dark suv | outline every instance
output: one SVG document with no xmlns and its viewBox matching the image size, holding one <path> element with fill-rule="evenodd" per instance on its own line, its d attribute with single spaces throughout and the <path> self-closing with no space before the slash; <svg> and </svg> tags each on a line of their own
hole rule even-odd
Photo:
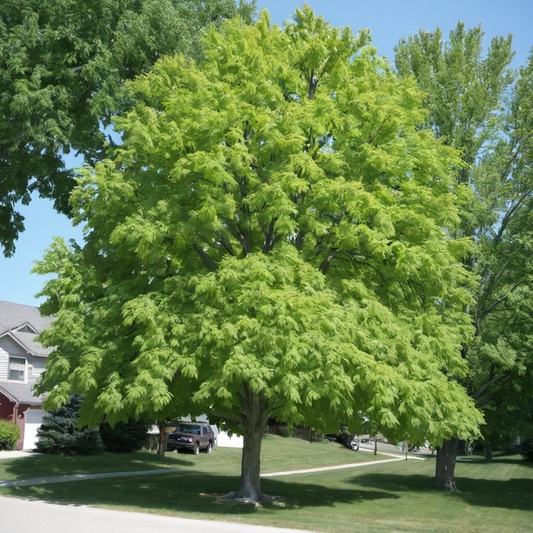
<svg viewBox="0 0 533 533">
<path fill-rule="evenodd" d="M 198 455 L 201 449 L 205 449 L 206 453 L 211 453 L 214 443 L 214 434 L 210 425 L 206 423 L 198 422 L 179 422 L 175 430 L 168 434 L 167 450 L 189 450 Z"/>
</svg>

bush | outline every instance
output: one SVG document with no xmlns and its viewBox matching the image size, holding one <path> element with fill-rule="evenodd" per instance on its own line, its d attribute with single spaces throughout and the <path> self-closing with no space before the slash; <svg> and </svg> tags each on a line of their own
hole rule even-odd
<svg viewBox="0 0 533 533">
<path fill-rule="evenodd" d="M 21 436 L 21 432 L 19 426 L 10 421 L 4 420 L 0 420 L 0 450 L 12 450 Z"/>
<path fill-rule="evenodd" d="M 106 451 L 111 452 L 121 452 L 130 453 L 139 450 L 147 444 L 148 436 L 148 431 L 152 424 L 146 420 L 142 420 L 129 419 L 128 422 L 119 422 L 112 428 L 107 422 L 100 425 L 100 434 Z"/>
<path fill-rule="evenodd" d="M 70 398 L 70 402 L 58 410 L 54 412 L 44 416 L 41 426 L 37 433 L 38 441 L 36 447 L 37 451 L 42 453 L 57 454 L 69 454 L 94 455 L 103 453 L 104 449 L 102 441 L 98 429 L 81 428 L 77 428 L 78 412 L 82 399 L 80 395 L 75 395 Z"/>
</svg>

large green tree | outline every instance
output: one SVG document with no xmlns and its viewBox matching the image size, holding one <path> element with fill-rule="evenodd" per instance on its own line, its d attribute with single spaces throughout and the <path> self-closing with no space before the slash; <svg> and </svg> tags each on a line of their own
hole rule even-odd
<svg viewBox="0 0 533 533">
<path fill-rule="evenodd" d="M 238 7 L 233 0 L 3 0 L 0 4 L 0 175 L 0 245 L 7 256 L 14 252 L 16 239 L 24 227 L 23 218 L 16 210 L 16 202 L 29 203 L 32 192 L 36 191 L 43 197 L 52 198 L 57 211 L 69 213 L 68 195 L 74 184 L 73 172 L 65 167 L 62 154 L 74 150 L 90 161 L 101 159 L 105 136 L 101 127 L 108 125 L 112 114 L 131 106 L 131 98 L 125 90 L 124 81 L 148 70 L 160 56 L 180 52 L 196 57 L 201 56 L 200 35 L 208 25 L 239 14 L 250 23 L 254 10 L 254 2 L 241 1 Z"/>
<path fill-rule="evenodd" d="M 533 185 L 531 166 L 533 160 L 532 61 L 520 70 L 515 84 L 515 74 L 509 67 L 513 56 L 511 37 L 493 39 L 485 53 L 483 49 L 483 33 L 480 27 L 468 30 L 460 22 L 445 42 L 439 29 L 433 33 L 423 32 L 401 41 L 396 50 L 396 66 L 403 77 L 414 75 L 426 94 L 425 103 L 429 111 L 426 123 L 446 144 L 460 149 L 465 165 L 457 175 L 457 182 L 467 184 L 471 191 L 462 202 L 460 234 L 471 239 L 474 247 L 467 262 L 481 283 L 473 294 L 475 301 L 469 308 L 475 330 L 473 341 L 464 347 L 463 355 L 471 370 L 463 382 L 478 406 L 487 410 L 488 422 L 484 434 L 488 440 L 502 430 L 497 421 L 503 419 L 498 399 L 506 398 L 507 420 L 512 412 L 519 413 L 521 409 L 510 409 L 508 398 L 524 403 L 526 376 L 533 363 L 531 359 L 531 285 L 533 270 L 531 255 L 533 243 L 531 208 Z M 451 439 L 438 448 L 436 487 L 455 490 L 454 467 L 459 439 Z"/>
<path fill-rule="evenodd" d="M 83 391 L 85 399 L 80 414 L 86 422 L 112 421 L 159 410 L 174 402 L 185 409 L 210 411 L 239 427 L 244 436 L 241 482 L 235 497 L 252 502 L 264 498 L 259 479 L 261 442 L 267 417 L 328 429 L 343 420 L 360 430 L 366 417 L 389 436 L 434 441 L 475 432 L 481 417 L 456 379 L 466 371 L 459 351 L 473 330 L 463 309 L 469 302 L 470 277 L 461 263 L 469 242 L 449 237 L 459 221 L 454 173 L 460 161 L 455 151 L 436 140 L 432 132 L 419 127 L 425 116 L 414 80 L 400 81 L 369 45 L 369 33 L 333 28 L 305 6 L 284 30 L 270 24 L 266 11 L 254 27 L 235 19 L 207 32 L 203 60 L 196 63 L 182 56 L 163 59 L 129 86 L 140 103 L 115 121 L 125 140 L 112 159 L 84 169 L 71 198 L 75 221 L 87 225 L 84 248 L 71 247 L 57 239 L 35 271 L 58 274 L 45 285 L 42 311 L 57 318 L 40 340 L 54 349 L 38 389 L 49 392 L 48 409 L 61 404 L 75 391 Z"/>
</svg>

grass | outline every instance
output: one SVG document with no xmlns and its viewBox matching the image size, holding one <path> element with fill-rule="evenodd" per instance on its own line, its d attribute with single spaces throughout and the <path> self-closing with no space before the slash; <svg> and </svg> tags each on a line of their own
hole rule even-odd
<svg viewBox="0 0 533 533">
<path fill-rule="evenodd" d="M 117 478 L 39 486 L 5 488 L 0 490 L 2 494 L 50 501 L 83 503 L 111 508 L 206 519 L 214 519 L 340 533 L 351 533 L 356 530 L 368 532 L 426 532 L 442 533 L 460 530 L 464 533 L 515 533 L 532 531 L 533 518 L 533 468 L 517 456 L 499 457 L 491 464 L 478 459 L 458 462 L 456 473 L 460 493 L 441 493 L 431 489 L 434 466 L 434 458 L 427 461 L 403 461 L 360 468 L 262 479 L 262 487 L 265 492 L 285 498 L 282 505 L 251 506 L 219 501 L 213 496 L 237 489 L 241 450 L 220 448 L 210 455 L 169 454 L 164 460 L 150 453 L 106 455 L 102 457 L 37 457 L 0 461 L 0 479 L 11 479 L 70 473 L 86 473 L 164 468 L 178 468 L 176 474 L 135 478 Z M 310 443 L 300 440 L 268 437 L 263 444 L 262 471 L 267 472 L 376 460 L 372 454 L 347 450 L 334 443 Z"/>
<path fill-rule="evenodd" d="M 0 480 L 26 479 L 47 476 L 92 473 L 122 472 L 166 468 L 193 468 L 199 472 L 210 472 L 215 462 L 217 474 L 234 475 L 240 471 L 241 449 L 217 448 L 212 455 L 202 454 L 198 455 L 167 453 L 164 459 L 153 453 L 143 452 L 132 454 L 106 454 L 98 456 L 59 456 L 43 454 L 25 458 L 20 458 L 0 461 Z M 338 444 L 326 442 L 311 443 L 297 439 L 286 439 L 267 435 L 263 441 L 262 460 L 262 473 L 272 472 L 371 461 L 388 458 L 383 456 L 375 456 L 370 453 L 355 453 Z"/>
</svg>

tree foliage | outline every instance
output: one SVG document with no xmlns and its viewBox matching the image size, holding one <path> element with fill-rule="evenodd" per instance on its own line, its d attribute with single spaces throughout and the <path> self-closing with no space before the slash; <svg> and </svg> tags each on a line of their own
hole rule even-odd
<svg viewBox="0 0 533 533">
<path fill-rule="evenodd" d="M 207 32 L 203 60 L 196 63 L 182 56 L 164 58 L 129 86 L 139 104 L 114 122 L 125 140 L 111 159 L 84 170 L 71 197 L 76 222 L 86 224 L 85 247 L 73 249 L 57 239 L 35 271 L 58 275 L 45 285 L 42 311 L 57 316 L 51 328 L 40 336 L 44 345 L 55 347 L 39 388 L 50 391 L 47 406 L 59 406 L 76 390 L 86 395 L 80 413 L 84 421 L 97 424 L 105 415 L 111 422 L 161 409 L 174 402 L 187 410 L 212 411 L 239 428 L 245 438 L 240 498 L 260 499 L 259 458 L 261 436 L 268 417 L 336 430 L 340 419 L 361 430 L 365 416 L 388 435 L 437 442 L 448 436 L 472 434 L 481 418 L 462 388 L 451 377 L 465 375 L 459 349 L 472 332 L 465 309 L 471 279 L 459 260 L 468 252 L 468 243 L 449 236 L 459 221 L 453 173 L 461 163 L 455 151 L 418 126 L 426 120 L 415 81 L 398 79 L 369 45 L 369 33 L 333 28 L 305 6 L 284 30 L 270 24 L 266 11 L 254 27 L 235 19 Z"/>
<path fill-rule="evenodd" d="M 11 421 L 4 420 L 0 420 L 0 450 L 12 450 L 15 446 L 21 436 L 21 431 L 19 426 Z"/>
<path fill-rule="evenodd" d="M 36 450 L 41 453 L 60 454 L 94 455 L 103 453 L 104 449 L 98 428 L 78 427 L 78 413 L 82 400 L 81 395 L 73 395 L 66 404 L 54 411 L 44 416 L 40 427 L 37 431 L 37 441 Z"/>
<path fill-rule="evenodd" d="M 14 253 L 14 242 L 23 228 L 23 218 L 15 209 L 16 202 L 29 203 L 31 191 L 37 191 L 43 197 L 52 198 L 57 211 L 68 213 L 68 195 L 74 183 L 73 172 L 65 167 L 61 156 L 73 150 L 84 155 L 89 162 L 102 159 L 104 135 L 101 126 L 107 126 L 112 114 L 131 106 L 131 98 L 125 89 L 124 81 L 148 70 L 160 56 L 180 52 L 196 57 L 201 55 L 199 36 L 206 27 L 238 14 L 250 22 L 254 12 L 254 3 L 241 2 L 238 8 L 233 0 L 106 0 L 96 2 L 88 0 L 3 0 L 0 4 L 0 170 L 2 177 L 0 185 L 0 243 L 6 255 Z"/>
<path fill-rule="evenodd" d="M 423 32 L 400 42 L 397 48 L 396 65 L 402 76 L 414 75 L 427 96 L 425 101 L 429 111 L 426 125 L 448 144 L 461 149 L 466 165 L 457 176 L 457 181 L 466 184 L 471 192 L 465 196 L 461 212 L 461 234 L 470 238 L 474 245 L 468 263 L 480 282 L 474 294 L 474 305 L 469 308 L 475 328 L 475 336 L 463 352 L 470 370 L 464 383 L 478 406 L 486 410 L 488 424 L 484 428 L 485 438 L 489 441 L 518 430 L 522 403 L 530 393 L 528 383 L 533 361 L 531 357 L 531 313 L 533 269 L 532 257 L 533 237 L 531 212 L 533 198 L 532 147 L 533 115 L 532 111 L 533 65 L 532 57 L 516 74 L 508 67 L 513 56 L 511 36 L 493 39 L 484 56 L 482 43 L 483 33 L 480 27 L 467 31 L 460 22 L 445 43 L 438 28 L 434 33 Z"/>
<path fill-rule="evenodd" d="M 446 144 L 462 150 L 462 156 L 467 165 L 473 165 L 482 147 L 499 129 L 498 113 L 502 106 L 502 98 L 514 77 L 509 65 L 514 53 L 512 49 L 512 36 L 493 38 L 485 54 L 483 46 L 483 32 L 481 26 L 466 30 L 463 22 L 459 22 L 446 41 L 438 27 L 433 33 L 421 30 L 418 34 L 401 40 L 395 50 L 395 64 L 401 76 L 413 74 L 426 94 L 424 102 L 429 112 L 426 123 Z M 460 180 L 467 183 L 471 168 L 465 166 L 461 168 Z"/>
<path fill-rule="evenodd" d="M 148 439 L 148 432 L 152 424 L 148 421 L 143 419 L 137 420 L 129 418 L 126 422 L 119 422 L 113 427 L 106 422 L 102 423 L 99 427 L 100 434 L 104 447 L 107 452 L 130 453 L 139 450 L 144 447 Z"/>
</svg>

